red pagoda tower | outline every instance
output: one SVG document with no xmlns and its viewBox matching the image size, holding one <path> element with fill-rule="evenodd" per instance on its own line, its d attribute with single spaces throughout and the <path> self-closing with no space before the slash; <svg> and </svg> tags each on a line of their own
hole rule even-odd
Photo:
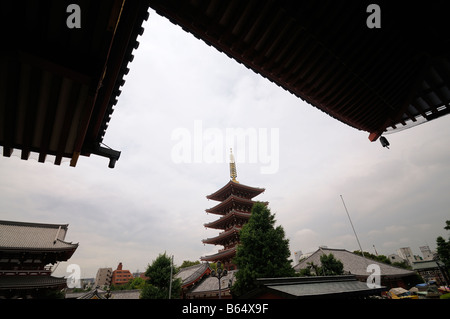
<svg viewBox="0 0 450 319">
<path fill-rule="evenodd" d="M 225 247 L 215 254 L 201 257 L 201 261 L 215 262 L 219 261 L 224 264 L 225 268 L 229 270 L 235 269 L 237 267 L 231 262 L 236 253 L 236 246 L 239 242 L 239 233 L 242 227 L 250 218 L 252 208 L 254 203 L 253 198 L 265 191 L 265 188 L 256 188 L 241 184 L 236 179 L 237 175 L 235 161 L 232 152 L 230 155 L 230 174 L 231 180 L 224 186 L 213 194 L 207 196 L 208 199 L 220 202 L 215 206 L 205 211 L 209 213 L 220 215 L 220 218 L 212 222 L 204 224 L 205 227 L 210 228 L 223 230 L 218 236 L 201 240 L 205 244 L 221 245 Z"/>
</svg>

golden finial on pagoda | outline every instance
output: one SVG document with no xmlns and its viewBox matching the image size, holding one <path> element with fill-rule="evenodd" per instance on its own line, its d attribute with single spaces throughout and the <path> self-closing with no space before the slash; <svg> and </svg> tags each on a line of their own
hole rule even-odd
<svg viewBox="0 0 450 319">
<path fill-rule="evenodd" d="M 234 157 L 232 151 L 231 147 L 230 149 L 230 177 L 234 183 L 235 182 L 238 183 L 237 179 L 236 181 L 237 175 L 236 166 Z"/>
</svg>

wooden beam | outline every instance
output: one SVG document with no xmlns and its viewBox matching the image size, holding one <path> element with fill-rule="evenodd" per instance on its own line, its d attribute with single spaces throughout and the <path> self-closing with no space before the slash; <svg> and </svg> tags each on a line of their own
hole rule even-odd
<svg viewBox="0 0 450 319">
<path fill-rule="evenodd" d="M 17 123 L 16 119 L 18 106 L 18 98 L 17 89 L 20 85 L 20 81 L 21 65 L 17 60 L 12 58 L 8 60 L 8 65 L 6 66 L 6 70 L 2 70 L 8 74 L 8 78 L 5 89 L 6 89 L 6 95 L 4 108 L 2 116 L 3 116 L 3 139 L 2 144 L 4 148 L 3 153 L 7 157 L 11 156 L 14 145 L 15 137 L 17 129 L 16 130 Z"/>
<path fill-rule="evenodd" d="M 409 89 L 406 96 L 403 101 L 402 105 L 396 108 L 396 112 L 390 116 L 388 116 L 384 124 L 379 128 L 375 131 L 369 134 L 369 140 L 373 142 L 377 140 L 384 132 L 386 128 L 400 122 L 403 115 L 404 114 L 425 77 L 426 72 L 429 70 L 430 65 L 430 59 L 425 56 L 421 56 L 423 57 L 418 57 L 416 65 L 417 67 L 415 74 L 415 76 L 411 82 Z"/>
<path fill-rule="evenodd" d="M 79 133 L 76 139 L 70 166 L 75 167 L 80 154 L 81 154 L 86 137 L 97 100 L 100 88 L 103 87 L 103 82 L 107 73 L 108 62 L 110 57 L 111 50 L 116 34 L 117 26 L 120 20 L 120 16 L 122 9 L 118 10 L 113 7 L 111 11 L 110 24 L 112 19 L 114 19 L 116 28 L 112 32 L 108 32 L 110 35 L 108 43 L 109 43 L 105 57 L 102 69 L 96 81 L 96 87 L 91 86 L 91 90 L 88 98 L 85 105 L 85 108 L 80 125 Z M 122 8 L 125 2 L 124 0 L 120 1 L 121 2 L 116 1 L 113 6 Z"/>
<path fill-rule="evenodd" d="M 96 118 L 92 119 L 93 123 L 89 130 L 89 140 L 94 141 L 98 136 L 111 100 L 114 97 L 117 81 L 121 81 L 120 76 L 123 63 L 127 63 L 127 53 L 131 54 L 129 46 L 137 20 L 139 13 L 142 11 L 140 5 L 133 3 L 125 3 L 121 16 L 115 18 L 120 18 L 111 48 L 110 54 L 108 58 L 107 65 L 108 74 L 104 78 L 102 91 L 98 98 L 96 110 Z"/>
<path fill-rule="evenodd" d="M 3 156 L 6 157 L 10 157 L 12 155 L 13 149 L 13 148 L 5 146 L 3 146 Z"/>
<path fill-rule="evenodd" d="M 45 121 L 43 126 L 44 130 L 42 134 L 41 142 L 39 152 L 39 156 L 38 161 L 44 163 L 46 158 L 49 147 L 54 125 L 60 90 L 61 90 L 62 80 L 60 77 L 56 76 L 51 78 L 50 85 L 50 93 L 47 105 L 46 113 L 44 117 Z"/>
<path fill-rule="evenodd" d="M 44 51 L 34 51 L 24 49 L 19 51 L 19 57 L 21 61 L 47 71 L 51 73 L 66 77 L 77 82 L 88 85 L 91 84 L 95 69 L 94 56 L 83 56 L 62 50 L 59 48 L 48 48 Z M 83 63 L 75 62 L 73 61 L 83 61 Z"/>
</svg>

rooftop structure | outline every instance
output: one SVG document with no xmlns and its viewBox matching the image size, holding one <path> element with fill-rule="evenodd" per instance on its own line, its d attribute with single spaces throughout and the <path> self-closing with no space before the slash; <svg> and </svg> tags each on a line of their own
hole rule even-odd
<svg viewBox="0 0 450 319">
<path fill-rule="evenodd" d="M 133 50 L 138 47 L 137 36 L 143 33 L 142 22 L 148 18 L 148 1 L 115 1 L 105 0 L 76 2 L 79 10 L 68 8 L 70 3 L 57 0 L 46 1 L 20 0 L 3 4 L 0 12 L 1 36 L 4 42 L 0 50 L 0 146 L 5 157 L 10 157 L 15 149 L 19 150 L 21 159 L 28 160 L 31 153 L 40 163 L 51 159 L 55 165 L 60 165 L 64 157 L 74 168 L 80 156 L 100 155 L 109 158 L 109 167 L 113 168 L 121 152 L 102 146 L 102 141 L 125 81 L 124 77 L 129 71 L 128 65 L 133 59 Z M 79 27 L 74 27 L 69 21 L 73 13 L 80 22 Z"/>
<path fill-rule="evenodd" d="M 366 258 L 343 249 L 320 248 L 308 257 L 301 260 L 299 264 L 295 265 L 294 268 L 296 271 L 307 268 L 309 263 L 313 263 L 316 265 L 321 266 L 320 257 L 323 255 L 333 254 L 334 257 L 342 262 L 344 267 L 344 273 L 354 275 L 358 280 L 365 281 L 373 272 L 368 270 L 369 265 L 374 264 L 380 267 L 381 281 L 381 285 L 386 286 L 389 288 L 396 287 L 401 287 L 409 289 L 411 285 L 415 284 L 415 272 Z"/>
<path fill-rule="evenodd" d="M 49 224 L 11 221 L 0 221 L 0 296 L 7 298 L 34 298 L 49 290 L 60 290 L 66 287 L 67 279 L 52 277 L 52 267 L 60 262 L 69 260 L 79 245 L 71 243 L 65 241 L 68 228 L 68 224 Z"/>
<path fill-rule="evenodd" d="M 251 210 L 255 202 L 251 199 L 264 192 L 264 188 L 257 188 L 248 186 L 240 183 L 236 180 L 237 174 L 233 153 L 230 153 L 230 176 L 231 180 L 224 186 L 214 193 L 207 196 L 208 199 L 219 201 L 219 204 L 209 209 L 206 209 L 206 212 L 222 216 L 217 220 L 204 224 L 205 227 L 210 228 L 223 230 L 219 235 L 211 238 L 204 239 L 202 242 L 206 244 L 221 245 L 225 247 L 215 254 L 201 257 L 202 261 L 214 262 L 221 261 L 227 270 L 235 269 L 235 265 L 231 262 L 236 253 L 236 246 L 239 242 L 239 233 L 242 227 L 249 219 L 251 215 Z"/>
<path fill-rule="evenodd" d="M 210 276 L 207 277 L 197 285 L 192 288 L 186 295 L 186 299 L 218 299 L 220 294 L 222 299 L 231 299 L 232 297 L 230 290 L 231 287 L 234 282 L 236 270 L 227 271 L 227 275 L 220 278 L 221 287 L 219 292 L 219 282 L 218 278 Z"/>
<path fill-rule="evenodd" d="M 106 291 L 99 288 L 95 288 L 90 291 L 86 292 L 71 293 L 67 293 L 65 297 L 67 299 L 140 299 L 141 290 L 136 289 L 132 290 L 111 290 L 113 291 L 106 290 Z"/>
<path fill-rule="evenodd" d="M 158 13 L 211 46 L 334 118 L 354 128 L 368 132 L 370 141 L 375 141 L 384 133 L 396 131 L 436 119 L 450 113 L 450 45 L 447 21 L 448 4 L 444 1 L 416 4 L 397 1 L 377 1 L 376 8 L 370 1 L 355 1 L 350 2 L 309 0 L 305 1 L 183 1 L 182 5 L 178 0 L 150 0 L 150 6 Z M 378 26 L 372 23 L 377 18 Z"/>
<path fill-rule="evenodd" d="M 209 263 L 202 263 L 188 267 L 181 268 L 179 272 L 174 277 L 179 278 L 182 280 L 182 299 L 186 298 L 186 294 L 203 280 L 208 277 L 211 272 L 211 267 L 210 269 Z"/>
<path fill-rule="evenodd" d="M 257 279 L 258 288 L 240 297 L 244 299 L 318 299 L 331 298 L 346 299 L 365 298 L 369 296 L 380 296 L 381 292 L 385 290 L 385 287 L 371 288 L 364 283 L 357 280 L 355 276 L 349 275 L 343 276 L 324 276 L 302 277 L 276 278 L 265 278 Z"/>
</svg>

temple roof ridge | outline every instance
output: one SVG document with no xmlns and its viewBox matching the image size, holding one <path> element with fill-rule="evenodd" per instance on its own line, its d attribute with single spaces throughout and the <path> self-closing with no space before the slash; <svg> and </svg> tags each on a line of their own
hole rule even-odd
<svg viewBox="0 0 450 319">
<path fill-rule="evenodd" d="M 68 229 L 68 224 L 50 224 L 10 221 L 0 220 L 0 232 L 2 235 L 0 238 L 0 247 L 4 249 L 13 250 L 22 249 L 45 250 L 53 250 L 76 249 L 78 245 L 64 240 Z"/>
<path fill-rule="evenodd" d="M 204 261 L 211 261 L 220 259 L 230 255 L 233 255 L 236 251 L 236 247 L 230 247 L 232 248 L 220 250 L 218 253 L 212 255 L 208 255 L 201 257 L 201 260 Z"/>
<path fill-rule="evenodd" d="M 211 228 L 216 228 L 221 229 L 221 228 L 217 226 L 229 219 L 237 216 L 238 217 L 249 219 L 251 215 L 251 213 L 249 212 L 245 212 L 234 209 L 233 208 L 230 212 L 224 215 L 218 219 L 214 221 L 207 223 L 204 224 L 204 227 Z"/>
<path fill-rule="evenodd" d="M 217 241 L 228 237 L 234 235 L 232 234 L 238 233 L 241 229 L 242 228 L 235 225 L 229 229 L 222 232 L 217 236 L 209 238 L 202 240 L 203 243 L 212 243 L 217 242 Z"/>
<path fill-rule="evenodd" d="M 250 186 L 230 180 L 230 181 L 221 188 L 215 192 L 205 197 L 208 199 L 220 201 L 224 201 L 223 196 L 230 191 L 232 193 L 234 189 L 239 190 L 244 190 L 251 193 L 249 193 L 249 197 L 250 199 L 257 196 L 265 191 L 265 189 L 263 188 L 254 187 Z"/>
<path fill-rule="evenodd" d="M 231 205 L 235 202 L 243 204 L 252 205 L 257 202 L 252 200 L 241 197 L 234 195 L 230 195 L 228 198 L 211 208 L 205 210 L 208 213 L 218 214 L 223 215 L 227 213 L 221 211 L 221 209 L 224 209 Z"/>
</svg>

